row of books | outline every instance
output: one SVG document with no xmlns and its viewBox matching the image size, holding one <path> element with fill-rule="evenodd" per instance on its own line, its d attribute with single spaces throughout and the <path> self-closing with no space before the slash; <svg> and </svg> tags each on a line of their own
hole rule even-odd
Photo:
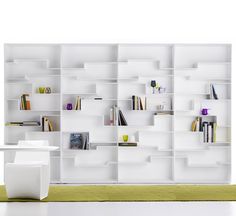
<svg viewBox="0 0 236 216">
<path fill-rule="evenodd" d="M 20 110 L 30 110 L 31 108 L 29 96 L 29 94 L 24 94 L 21 96 L 20 105 Z"/>
<path fill-rule="evenodd" d="M 110 125 L 114 126 L 118 125 L 122 126 L 126 126 L 128 125 L 126 120 L 122 112 L 118 107 L 114 105 L 114 106 L 111 107 L 110 112 L 110 117 L 109 122 L 110 120 Z"/>
<path fill-rule="evenodd" d="M 147 97 L 142 97 L 133 95 L 132 98 L 132 110 L 145 110 L 147 109 L 146 98 Z"/>
<path fill-rule="evenodd" d="M 77 110 L 81 110 L 81 97 L 79 96 L 77 96 L 75 104 L 75 108 L 73 109 Z"/>
<path fill-rule="evenodd" d="M 216 142 L 216 126 L 217 126 L 215 122 L 210 122 L 204 121 L 203 122 L 202 117 L 196 117 L 196 118 L 192 123 L 191 127 L 191 131 L 198 131 L 203 132 L 203 141 L 206 142 L 211 143 Z"/>
<path fill-rule="evenodd" d="M 46 132 L 53 131 L 53 127 L 51 122 L 48 117 L 44 117 L 46 116 L 42 117 L 42 131 Z"/>
<path fill-rule="evenodd" d="M 216 141 L 216 123 L 214 122 L 205 122 L 205 120 L 202 124 L 203 130 L 203 142 L 208 143 L 215 143 Z"/>
<path fill-rule="evenodd" d="M 10 122 L 6 123 L 6 126 L 40 126 L 40 122 L 36 121 L 23 121 L 21 122 Z"/>
</svg>

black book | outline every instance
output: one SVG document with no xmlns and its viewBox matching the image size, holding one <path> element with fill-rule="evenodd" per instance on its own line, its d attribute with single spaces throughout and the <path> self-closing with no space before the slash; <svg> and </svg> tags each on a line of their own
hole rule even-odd
<svg viewBox="0 0 236 216">
<path fill-rule="evenodd" d="M 42 131 L 44 131 L 44 117 L 42 117 Z"/>
<path fill-rule="evenodd" d="M 214 99 L 218 100 L 218 97 L 215 90 L 214 86 L 212 84 L 212 91 Z"/>
<path fill-rule="evenodd" d="M 199 117 L 199 131 L 203 131 L 202 118 L 203 117 Z"/>
<path fill-rule="evenodd" d="M 126 120 L 121 110 L 119 110 L 119 114 L 121 125 L 123 125 L 127 126 L 128 125 Z"/>
<path fill-rule="evenodd" d="M 132 99 L 132 109 L 135 110 L 135 96 L 133 94 Z"/>
</svg>

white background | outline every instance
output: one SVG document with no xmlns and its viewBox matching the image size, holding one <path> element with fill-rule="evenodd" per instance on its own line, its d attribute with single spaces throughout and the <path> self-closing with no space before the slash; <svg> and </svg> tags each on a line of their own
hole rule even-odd
<svg viewBox="0 0 236 216">
<path fill-rule="evenodd" d="M 3 103 L 3 78 L 4 70 L 3 47 L 4 43 L 81 43 L 85 42 L 90 43 L 117 43 L 121 42 L 126 43 L 202 43 L 236 43 L 236 9 L 235 0 L 198 0 L 194 1 L 190 0 L 123 0 L 66 0 L 62 1 L 58 0 L 0 0 L 0 98 L 2 102 L 0 104 L 0 144 L 3 144 L 3 128 L 4 122 Z M 232 134 L 233 134 L 232 141 L 233 151 L 232 155 L 233 163 L 233 182 L 236 183 L 236 158 L 236 149 L 234 146 L 235 137 L 233 133 L 235 129 L 234 120 L 233 123 Z M 3 183 L 3 158 L 0 152 L 0 184 Z M 235 117 L 235 98 L 233 93 L 233 118 Z M 235 62 L 235 56 L 233 56 L 233 67 Z M 236 88 L 232 84 L 234 94 Z M 234 80 L 234 70 L 232 70 Z"/>
</svg>

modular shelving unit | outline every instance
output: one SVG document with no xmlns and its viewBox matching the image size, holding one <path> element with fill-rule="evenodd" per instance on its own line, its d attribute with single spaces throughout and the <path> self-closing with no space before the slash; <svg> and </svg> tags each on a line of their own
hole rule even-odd
<svg viewBox="0 0 236 216">
<path fill-rule="evenodd" d="M 42 132 L 41 126 L 5 126 L 5 144 L 14 145 L 21 139 L 48 139 L 51 145 L 59 146 L 60 150 L 51 153 L 51 183 L 58 183 L 162 183 L 166 184 L 177 183 L 230 183 L 231 169 L 231 45 L 225 44 L 5 44 L 5 122 L 33 120 L 41 121 L 41 116 L 47 116 L 53 124 L 55 130 L 51 132 Z M 202 116 L 203 120 L 217 122 L 216 143 L 203 143 L 203 131 L 191 132 L 191 124 L 197 116 L 201 116 L 200 112 L 201 108 L 209 108 L 209 115 Z M 89 132 L 90 150 L 73 150 L 69 148 L 69 137 L 72 132 Z M 115 126 L 109 125 L 109 115 L 110 109 L 114 104 L 121 109 L 129 126 Z M 132 110 L 132 95 L 145 96 L 147 101 L 147 110 Z M 118 145 L 124 134 L 134 137 L 138 147 L 122 147 Z M 30 94 L 31 110 L 20 110 L 20 96 L 25 93 Z M 164 93 L 152 94 L 150 80 L 155 80 L 167 89 Z M 65 105 L 70 102 L 74 103 L 77 96 L 82 97 L 81 110 L 66 110 Z M 39 94 L 37 90 L 40 86 L 51 87 L 52 94 Z M 213 84 L 219 99 L 210 99 L 210 84 Z M 5 162 L 13 160 L 14 153 L 5 153 Z M 160 112 L 157 108 L 159 104 L 164 104 L 164 110 Z"/>
</svg>

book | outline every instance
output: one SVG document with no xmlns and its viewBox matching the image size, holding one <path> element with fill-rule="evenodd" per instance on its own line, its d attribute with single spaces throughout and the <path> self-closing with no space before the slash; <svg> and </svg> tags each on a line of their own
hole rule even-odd
<svg viewBox="0 0 236 216">
<path fill-rule="evenodd" d="M 210 143 L 212 142 L 212 124 L 210 123 L 208 123 L 207 130 L 207 142 Z"/>
<path fill-rule="evenodd" d="M 217 96 L 215 88 L 213 84 L 210 84 L 210 99 L 213 99 L 218 100 L 218 96 Z"/>
<path fill-rule="evenodd" d="M 30 110 L 31 108 L 30 100 L 29 95 L 30 94 L 23 94 L 22 96 L 21 94 L 20 103 L 20 110 Z"/>
<path fill-rule="evenodd" d="M 132 110 L 135 110 L 135 96 L 133 94 L 132 99 Z"/>
<path fill-rule="evenodd" d="M 25 94 L 25 98 L 26 110 L 31 110 L 30 100 L 29 95 L 30 94 Z"/>
<path fill-rule="evenodd" d="M 217 125 L 214 121 L 213 123 L 213 136 L 212 134 L 213 138 L 212 140 L 214 144 L 216 141 L 216 129 Z"/>
<path fill-rule="evenodd" d="M 132 110 L 146 110 L 146 97 L 144 98 L 137 96 L 133 95 L 132 98 Z"/>
<path fill-rule="evenodd" d="M 79 133 L 73 133 L 71 134 L 70 135 L 70 148 L 73 149 L 84 149 L 83 143 L 82 140 L 82 135 Z"/>
<path fill-rule="evenodd" d="M 113 107 L 111 108 L 110 109 L 109 122 L 109 123 L 112 127 L 114 124 L 114 111 Z"/>
<path fill-rule="evenodd" d="M 83 132 L 81 133 L 74 133 L 70 134 L 70 148 L 73 149 L 88 150 L 89 148 L 89 133 L 87 132 Z"/>
<path fill-rule="evenodd" d="M 48 118 L 44 116 L 43 118 L 42 116 L 42 131 L 47 132 L 53 131 L 53 127 L 51 122 Z"/>
<path fill-rule="evenodd" d="M 208 130 L 208 122 L 203 122 L 203 141 L 205 144 L 208 140 L 207 132 Z"/>
<path fill-rule="evenodd" d="M 202 122 L 202 117 L 199 117 L 199 131 L 203 132 L 201 131 L 203 131 Z"/>
<path fill-rule="evenodd" d="M 75 106 L 75 110 L 81 110 L 81 100 L 80 96 L 77 96 Z"/>
<path fill-rule="evenodd" d="M 127 126 L 128 125 L 126 120 L 121 110 L 119 108 L 119 117 L 118 117 L 120 121 L 120 124 L 119 125 Z"/>
</svg>

